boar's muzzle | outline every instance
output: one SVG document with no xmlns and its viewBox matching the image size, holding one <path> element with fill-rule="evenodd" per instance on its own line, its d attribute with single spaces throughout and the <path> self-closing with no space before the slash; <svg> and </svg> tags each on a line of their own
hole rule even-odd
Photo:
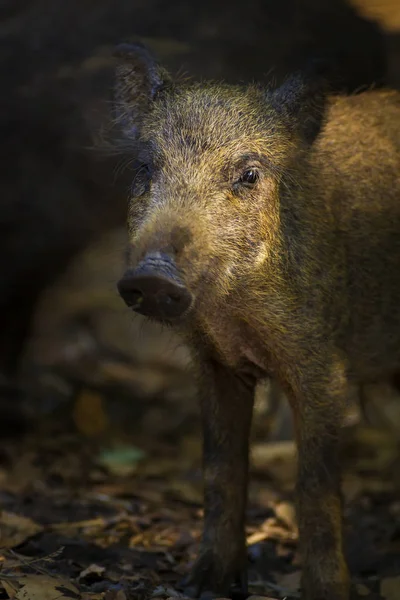
<svg viewBox="0 0 400 600">
<path fill-rule="evenodd" d="M 128 269 L 118 284 L 118 290 L 125 303 L 136 312 L 161 321 L 167 321 L 179 318 L 188 310 L 192 302 L 192 297 L 179 276 L 176 266 L 172 258 L 166 254 L 158 253 L 147 254 L 135 269 Z"/>
</svg>

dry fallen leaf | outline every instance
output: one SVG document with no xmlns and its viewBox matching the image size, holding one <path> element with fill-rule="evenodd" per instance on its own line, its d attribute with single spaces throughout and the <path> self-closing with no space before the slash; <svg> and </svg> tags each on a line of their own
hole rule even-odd
<svg viewBox="0 0 400 600">
<path fill-rule="evenodd" d="M 1 584 L 8 595 L 9 599 L 9 600 L 13 600 L 16 598 L 16 594 L 20 588 L 20 586 L 17 582 L 10 580 L 3 580 L 2 579 Z"/>
<path fill-rule="evenodd" d="M 296 512 L 293 503 L 283 501 L 276 504 L 275 509 L 275 513 L 278 519 L 284 523 L 288 528 L 297 532 Z"/>
<path fill-rule="evenodd" d="M 105 567 L 94 564 L 91 564 L 91 565 L 81 572 L 78 578 L 78 580 L 82 579 L 91 574 L 94 574 L 101 575 L 105 572 Z"/>
<path fill-rule="evenodd" d="M 274 539 L 286 542 L 297 539 L 297 532 L 289 531 L 281 526 L 277 523 L 276 519 L 272 518 L 268 518 L 261 524 L 260 528 L 252 533 L 246 538 L 246 542 L 248 546 L 258 543 L 267 539 Z"/>
<path fill-rule="evenodd" d="M 54 578 L 44 575 L 28 575 L 18 580 L 23 586 L 17 593 L 15 596 L 15 600 L 61 600 L 65 598 L 69 600 L 81 600 L 81 595 L 78 589 L 71 583 L 62 579 Z"/>
<path fill-rule="evenodd" d="M 86 521 L 71 522 L 55 523 L 48 526 L 48 528 L 57 531 L 65 531 L 77 529 L 83 529 L 104 528 L 107 522 L 103 517 L 97 517 L 97 518 L 85 520 Z"/>
<path fill-rule="evenodd" d="M 21 544 L 29 538 L 40 532 L 43 528 L 32 520 L 26 517 L 3 511 L 0 514 L 0 548 L 12 548 Z"/>
</svg>

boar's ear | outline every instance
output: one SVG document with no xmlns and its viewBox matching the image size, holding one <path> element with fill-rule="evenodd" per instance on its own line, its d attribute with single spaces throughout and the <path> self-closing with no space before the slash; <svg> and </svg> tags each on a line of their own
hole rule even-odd
<svg viewBox="0 0 400 600">
<path fill-rule="evenodd" d="M 117 46 L 113 54 L 117 60 L 115 85 L 114 90 L 114 107 L 116 119 L 122 130 L 130 139 L 135 138 L 139 129 L 143 116 L 151 107 L 152 102 L 160 91 L 166 87 L 171 80 L 169 75 L 156 61 L 149 49 L 140 43 L 125 43 Z"/>
<path fill-rule="evenodd" d="M 319 133 L 324 122 L 326 99 L 329 88 L 328 81 L 328 73 L 332 67 L 327 61 L 311 61 L 304 70 L 289 77 L 273 94 L 272 103 L 277 112 L 281 115 L 290 129 L 300 135 L 307 143 L 312 144 Z"/>
</svg>

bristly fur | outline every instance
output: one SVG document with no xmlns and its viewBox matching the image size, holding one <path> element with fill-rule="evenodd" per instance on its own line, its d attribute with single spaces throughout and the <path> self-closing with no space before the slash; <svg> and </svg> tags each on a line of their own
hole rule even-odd
<svg viewBox="0 0 400 600">
<path fill-rule="evenodd" d="M 119 120 L 139 165 L 147 165 L 133 186 L 128 218 L 131 242 L 128 262 L 132 268 L 150 251 L 170 252 L 195 300 L 192 309 L 179 328 L 193 352 L 194 369 L 198 377 L 204 429 L 205 525 L 201 553 L 190 579 L 189 592 L 195 595 L 210 592 L 216 597 L 228 594 L 231 585 L 238 582 L 245 588 L 246 557 L 244 528 L 248 461 L 248 442 L 255 386 L 259 378 L 271 372 L 288 395 L 294 416 L 299 457 L 297 492 L 298 515 L 303 557 L 303 590 L 308 600 L 349 600 L 349 577 L 342 550 L 339 443 L 342 418 L 350 385 L 392 377 L 400 367 L 400 94 L 391 91 L 369 92 L 349 97 L 331 97 L 314 76 L 295 75 L 276 91 L 258 85 L 232 86 L 219 83 L 172 82 L 147 52 L 131 50 L 118 68 Z M 245 169 L 256 169 L 259 178 L 252 186 L 241 183 Z"/>
</svg>

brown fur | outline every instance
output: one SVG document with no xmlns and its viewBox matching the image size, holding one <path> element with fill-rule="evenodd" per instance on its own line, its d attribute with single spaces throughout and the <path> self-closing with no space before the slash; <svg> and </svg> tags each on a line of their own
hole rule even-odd
<svg viewBox="0 0 400 600">
<path fill-rule="evenodd" d="M 239 87 L 216 84 L 161 84 L 160 72 L 144 49 L 128 49 L 119 71 L 117 103 L 126 138 L 143 164 L 150 165 L 150 174 L 139 172 L 133 187 L 129 213 L 130 247 L 129 266 L 134 267 L 150 250 L 171 253 L 195 303 L 178 327 L 193 351 L 194 367 L 198 375 L 204 427 L 205 524 L 201 553 L 190 579 L 191 594 L 226 595 L 234 582 L 245 584 L 246 555 L 244 529 L 248 460 L 248 441 L 255 385 L 258 379 L 272 373 L 289 397 L 294 417 L 299 457 L 297 492 L 298 515 L 303 557 L 303 591 L 307 600 L 348 600 L 349 578 L 342 551 L 339 446 L 340 428 L 350 386 L 391 377 L 400 368 L 400 288 L 398 277 L 400 262 L 400 95 L 394 92 L 367 92 L 357 96 L 330 98 L 325 102 L 321 89 L 310 80 L 294 77 L 275 92 L 254 85 Z M 261 177 L 252 188 L 235 183 L 249 167 L 258 169 Z"/>
</svg>

